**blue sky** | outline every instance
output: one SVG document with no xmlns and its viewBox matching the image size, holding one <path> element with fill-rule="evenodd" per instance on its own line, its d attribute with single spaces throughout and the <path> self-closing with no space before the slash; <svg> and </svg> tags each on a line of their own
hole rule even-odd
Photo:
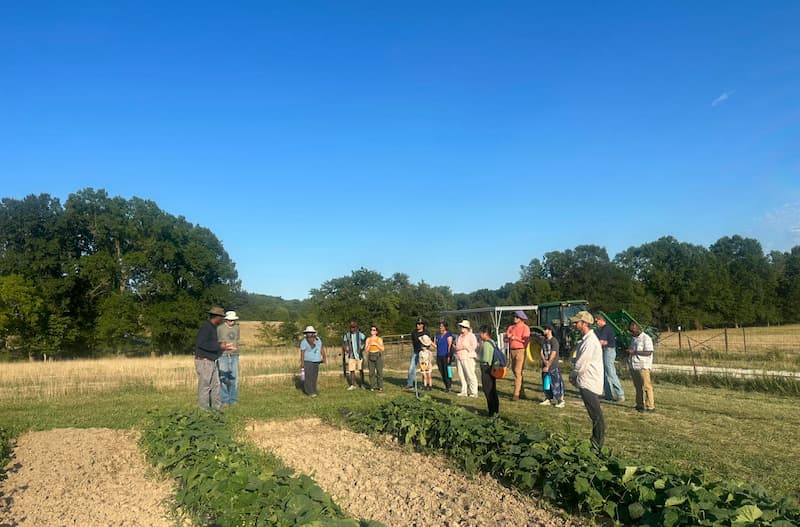
<svg viewBox="0 0 800 527">
<path fill-rule="evenodd" d="M 225 243 L 247 291 L 303 299 L 311 288 L 362 267 L 467 292 L 517 280 L 520 266 L 551 251 L 589 244 L 604 246 L 611 255 L 667 235 L 706 247 L 723 236 L 738 234 L 759 239 L 766 252 L 800 245 L 800 4 L 796 2 L 314 2 L 29 2 L 0 2 L 0 172 L 3 198 L 45 193 L 61 198 L 86 187 L 106 189 L 112 196 L 151 198 L 165 211 L 211 229 Z"/>
</svg>

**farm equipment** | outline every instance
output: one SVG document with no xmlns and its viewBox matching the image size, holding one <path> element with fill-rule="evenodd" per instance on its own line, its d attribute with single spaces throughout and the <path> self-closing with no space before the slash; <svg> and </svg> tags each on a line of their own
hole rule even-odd
<svg viewBox="0 0 800 527">
<path fill-rule="evenodd" d="M 609 325 L 611 326 L 615 333 L 618 354 L 623 353 L 628 349 L 632 338 L 629 328 L 631 323 L 635 323 L 646 333 L 653 339 L 654 346 L 658 344 L 659 336 L 656 328 L 639 323 L 632 315 L 625 310 L 619 310 L 609 313 L 600 310 L 596 313 L 603 315 Z"/>
<path fill-rule="evenodd" d="M 440 314 L 447 316 L 454 315 L 459 319 L 474 314 L 489 314 L 495 332 L 496 342 L 502 347 L 504 340 L 505 328 L 502 324 L 503 314 L 520 310 L 526 312 L 529 316 L 528 322 L 532 331 L 543 333 L 544 326 L 549 323 L 555 328 L 554 335 L 558 341 L 562 358 L 571 358 L 576 345 L 581 336 L 570 319 L 580 311 L 589 311 L 588 302 L 584 299 L 576 299 L 534 305 L 516 306 L 501 306 L 445 311 Z M 608 323 L 613 329 L 617 338 L 617 350 L 626 350 L 632 338 L 628 328 L 631 322 L 637 323 L 653 339 L 654 345 L 658 340 L 658 333 L 653 327 L 641 325 L 631 314 L 624 310 L 607 313 L 600 311 L 595 312 L 604 315 Z M 533 361 L 538 357 L 539 345 L 533 340 L 529 345 L 528 358 Z"/>
</svg>

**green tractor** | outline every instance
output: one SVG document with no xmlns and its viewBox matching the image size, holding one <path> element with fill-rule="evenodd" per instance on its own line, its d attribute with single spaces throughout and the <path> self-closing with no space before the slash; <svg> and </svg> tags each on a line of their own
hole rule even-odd
<svg viewBox="0 0 800 527">
<path fill-rule="evenodd" d="M 618 357 L 621 354 L 627 358 L 625 351 L 629 348 L 631 342 L 632 336 L 629 329 L 631 323 L 635 323 L 646 333 L 652 338 L 654 346 L 657 346 L 659 338 L 658 330 L 651 326 L 646 326 L 637 321 L 632 315 L 625 310 L 620 310 L 609 313 L 600 310 L 595 313 L 603 315 L 607 322 L 615 331 Z"/>
<path fill-rule="evenodd" d="M 570 319 L 579 312 L 589 310 L 588 303 L 585 299 L 577 299 L 539 304 L 537 312 L 538 318 L 536 325 L 532 325 L 532 330 L 543 333 L 543 329 L 546 324 L 552 324 L 555 330 L 554 336 L 559 342 L 560 354 L 562 358 L 571 357 L 574 349 L 581 336 Z M 533 340 L 528 351 L 529 360 L 538 360 L 539 352 L 539 345 Z"/>
</svg>

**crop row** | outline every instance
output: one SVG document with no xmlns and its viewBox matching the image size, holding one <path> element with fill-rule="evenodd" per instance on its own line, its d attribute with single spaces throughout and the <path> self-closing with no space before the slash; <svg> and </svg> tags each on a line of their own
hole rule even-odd
<svg viewBox="0 0 800 527">
<path fill-rule="evenodd" d="M 739 526 L 750 525 L 784 527 L 800 525 L 800 506 L 790 498 L 775 498 L 757 485 L 710 480 L 700 470 L 689 473 L 669 472 L 656 467 L 631 465 L 604 448 L 599 454 L 592 449 L 589 442 L 547 432 L 534 425 L 521 425 L 498 418 L 488 419 L 474 415 L 459 407 L 438 404 L 428 398 L 416 399 L 402 398 L 388 402 L 369 413 L 352 415 L 350 423 L 356 430 L 372 434 L 390 434 L 401 442 L 423 450 L 442 451 L 469 472 L 482 471 L 521 491 L 535 493 L 568 510 L 585 512 L 595 517 L 606 517 L 618 525 L 676 526 L 693 525 L 716 526 Z"/>
<path fill-rule="evenodd" d="M 234 440 L 231 421 L 221 414 L 208 412 L 176 410 L 152 416 L 142 435 L 142 446 L 151 461 L 158 469 L 169 473 L 177 482 L 176 505 L 199 525 L 232 526 L 298 526 L 302 525 L 359 526 L 378 526 L 378 523 L 348 518 L 332 499 L 307 476 L 294 477 L 290 469 L 281 467 L 277 460 L 257 452 Z"/>
</svg>

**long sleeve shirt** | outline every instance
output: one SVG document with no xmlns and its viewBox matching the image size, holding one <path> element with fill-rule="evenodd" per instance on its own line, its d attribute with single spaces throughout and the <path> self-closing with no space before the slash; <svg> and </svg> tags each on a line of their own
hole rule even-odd
<svg viewBox="0 0 800 527">
<path fill-rule="evenodd" d="M 577 372 L 577 385 L 594 393 L 600 395 L 603 393 L 604 372 L 602 347 L 594 331 L 590 331 L 578 342 L 577 355 L 577 360 L 573 371 Z"/>
<path fill-rule="evenodd" d="M 206 320 L 199 330 L 196 340 L 195 353 L 196 358 L 206 359 L 214 361 L 218 359 L 222 351 L 218 337 L 217 328 L 210 320 Z"/>
</svg>

